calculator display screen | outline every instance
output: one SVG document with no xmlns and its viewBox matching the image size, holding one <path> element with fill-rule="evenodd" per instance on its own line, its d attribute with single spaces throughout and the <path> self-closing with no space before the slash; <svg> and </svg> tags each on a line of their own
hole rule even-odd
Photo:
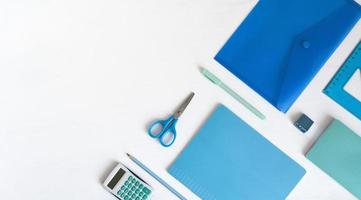
<svg viewBox="0 0 361 200">
<path fill-rule="evenodd" d="M 120 168 L 109 183 L 108 184 L 107 186 L 111 189 L 113 189 L 115 186 L 119 181 L 125 173 L 125 171 L 124 170 Z"/>
</svg>

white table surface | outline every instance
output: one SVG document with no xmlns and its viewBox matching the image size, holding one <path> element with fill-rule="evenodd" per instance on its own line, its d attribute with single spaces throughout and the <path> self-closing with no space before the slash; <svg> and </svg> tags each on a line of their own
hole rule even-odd
<svg viewBox="0 0 361 200">
<path fill-rule="evenodd" d="M 191 200 L 198 198 L 167 173 L 166 169 L 195 134 L 210 113 L 218 103 L 223 103 L 306 169 L 307 173 L 287 198 L 291 200 L 352 200 L 354 197 L 305 158 L 304 154 L 317 138 L 333 117 L 338 118 L 355 131 L 361 134 L 361 122 L 323 94 L 322 90 L 360 39 L 361 31 L 360 21 L 287 113 L 283 115 L 243 83 L 213 60 L 215 54 L 256 3 L 250 0 L 107 0 L 103 1 L 87 0 L 1 0 L 0 8 L 0 198 L 8 200 L 32 199 L 41 200 L 97 199 L 110 200 L 114 199 L 101 185 L 104 178 L 116 161 L 121 161 L 145 178 L 155 188 L 154 199 L 178 199 L 125 157 L 125 152 L 130 152 Z M 171 148 L 164 148 L 148 136 L 145 130 L 147 125 L 156 117 L 166 117 L 192 90 L 197 94 L 178 123 L 178 139 Z M 261 121 L 224 92 L 200 75 L 198 65 L 206 67 L 219 76 L 240 94 L 259 108 L 267 117 L 267 121 Z M 308 114 L 316 123 L 306 135 L 300 132 L 290 123 L 301 112 Z"/>
</svg>

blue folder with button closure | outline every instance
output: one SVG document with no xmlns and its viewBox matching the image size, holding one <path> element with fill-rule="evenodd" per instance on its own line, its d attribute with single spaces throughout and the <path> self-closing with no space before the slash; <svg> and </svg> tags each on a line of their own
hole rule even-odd
<svg viewBox="0 0 361 200">
<path fill-rule="evenodd" d="M 323 65 L 332 54 L 358 21 L 361 16 L 361 6 L 356 2 L 352 0 L 260 0 L 248 16 L 237 29 L 214 58 L 227 69 L 247 84 L 278 109 L 283 112 L 286 112 Z"/>
</svg>

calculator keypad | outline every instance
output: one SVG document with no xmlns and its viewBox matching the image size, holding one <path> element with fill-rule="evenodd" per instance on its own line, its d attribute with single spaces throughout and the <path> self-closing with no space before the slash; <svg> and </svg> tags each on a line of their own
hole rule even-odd
<svg viewBox="0 0 361 200">
<path fill-rule="evenodd" d="M 133 176 L 129 176 L 127 181 L 125 181 L 123 185 L 117 193 L 118 196 L 125 200 L 146 200 L 150 194 L 151 192 L 151 190 L 142 184 L 135 178 Z"/>
</svg>

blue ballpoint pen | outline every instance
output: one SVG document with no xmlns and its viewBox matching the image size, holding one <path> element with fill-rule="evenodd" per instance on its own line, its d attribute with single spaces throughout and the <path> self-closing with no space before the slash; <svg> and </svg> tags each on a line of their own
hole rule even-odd
<svg viewBox="0 0 361 200">
<path fill-rule="evenodd" d="M 153 172 L 147 167 L 134 157 L 127 153 L 126 155 L 136 164 L 143 169 L 149 174 L 153 177 L 164 186 L 170 191 L 174 194 L 180 199 L 183 200 L 188 200 L 178 192 L 163 180 Z"/>
</svg>

